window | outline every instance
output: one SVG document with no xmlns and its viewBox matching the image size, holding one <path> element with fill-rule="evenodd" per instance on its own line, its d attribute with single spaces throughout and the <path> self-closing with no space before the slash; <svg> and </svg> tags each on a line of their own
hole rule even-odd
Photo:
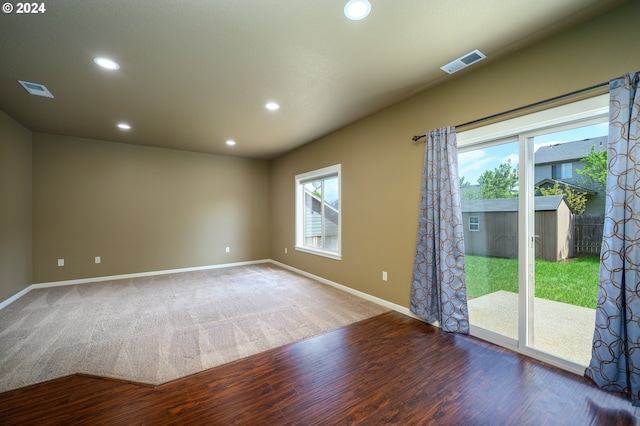
<svg viewBox="0 0 640 426">
<path fill-rule="evenodd" d="M 479 217 L 477 216 L 469 216 L 469 222 L 468 227 L 469 225 L 469 231 L 479 231 Z"/>
<path fill-rule="evenodd" d="M 295 176 L 296 192 L 296 250 L 324 256 L 339 260 L 341 255 L 341 227 L 340 188 L 341 184 L 340 177 L 341 168 L 339 164 Z"/>
<path fill-rule="evenodd" d="M 572 178 L 572 163 L 561 163 L 563 164 L 552 165 L 552 178 L 558 180 L 564 180 Z"/>
</svg>

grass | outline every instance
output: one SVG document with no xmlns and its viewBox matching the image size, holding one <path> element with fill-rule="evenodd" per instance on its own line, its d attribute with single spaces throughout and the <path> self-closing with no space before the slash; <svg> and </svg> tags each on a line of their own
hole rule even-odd
<svg viewBox="0 0 640 426">
<path fill-rule="evenodd" d="M 559 262 L 553 262 L 536 259 L 535 264 L 535 297 L 596 309 L 598 283 L 599 257 L 581 257 Z M 502 290 L 518 293 L 518 259 L 512 259 L 494 258 L 466 255 L 465 262 L 467 293 L 470 298 L 477 297 L 497 291 Z"/>
</svg>

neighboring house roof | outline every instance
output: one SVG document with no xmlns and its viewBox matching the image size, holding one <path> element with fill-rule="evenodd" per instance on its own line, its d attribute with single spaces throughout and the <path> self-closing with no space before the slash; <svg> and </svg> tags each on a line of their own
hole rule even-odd
<svg viewBox="0 0 640 426">
<path fill-rule="evenodd" d="M 310 199 L 313 206 L 313 210 L 318 213 L 320 212 L 320 207 L 322 204 L 321 198 L 316 195 L 311 191 L 305 188 L 305 193 Z M 327 218 L 336 224 L 337 222 L 338 209 L 330 204 L 326 202 L 325 206 L 328 210 Z M 308 203 L 310 202 L 307 199 L 307 207 L 312 207 Z"/>
<path fill-rule="evenodd" d="M 305 222 L 309 225 L 305 227 L 305 237 L 314 236 L 322 235 L 322 217 L 320 213 L 322 203 L 321 199 L 312 192 L 305 189 L 305 213 L 306 217 Z M 338 235 L 338 210 L 329 204 L 325 204 L 326 211 L 325 232 L 325 236 Z"/>
<path fill-rule="evenodd" d="M 510 198 L 506 199 L 496 199 L 474 200 L 462 200 L 462 213 L 481 212 L 511 212 L 518 211 L 518 198 Z M 556 195 L 552 196 L 538 196 L 534 197 L 534 211 L 554 211 L 558 209 L 561 203 L 566 203 L 562 195 Z"/>
<path fill-rule="evenodd" d="M 582 193 L 588 195 L 594 195 L 598 193 L 591 189 L 563 181 L 553 179 L 549 178 L 545 178 L 538 182 L 537 182 L 535 186 L 538 187 L 548 188 L 553 187 L 557 182 L 560 186 L 560 189 L 567 185 L 574 193 Z"/>
<path fill-rule="evenodd" d="M 578 161 L 586 157 L 591 150 L 591 146 L 595 147 L 596 152 L 602 151 L 607 149 L 608 136 L 601 137 L 586 139 L 586 140 L 570 142 L 540 147 L 535 153 L 535 164 L 560 163 L 574 161 Z"/>
</svg>

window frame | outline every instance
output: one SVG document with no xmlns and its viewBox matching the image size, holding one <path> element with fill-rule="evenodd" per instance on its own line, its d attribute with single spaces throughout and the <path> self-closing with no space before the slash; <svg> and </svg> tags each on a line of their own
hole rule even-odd
<svg viewBox="0 0 640 426">
<path fill-rule="evenodd" d="M 298 251 L 325 257 L 336 260 L 342 260 L 341 249 L 342 233 L 341 229 L 342 223 L 342 191 L 341 164 L 337 164 L 319 169 L 295 175 L 295 250 Z M 337 177 L 338 183 L 338 225 L 337 250 L 335 251 L 305 245 L 304 227 L 305 213 L 305 191 L 304 187 L 306 183 L 316 180 L 322 180 Z M 323 206 L 324 204 L 324 194 L 323 196 Z"/>
<path fill-rule="evenodd" d="M 468 219 L 468 230 L 471 232 L 479 232 L 480 224 L 479 216 L 469 216 Z M 472 223 L 472 219 L 475 219 L 475 223 Z M 475 227 L 475 229 L 473 228 L 472 227 L 473 224 Z"/>
<path fill-rule="evenodd" d="M 517 140 L 519 135 L 534 132 L 542 134 L 549 129 L 560 130 L 564 127 L 573 128 L 576 123 L 582 123 L 586 125 L 590 122 L 608 116 L 609 110 L 608 102 L 609 94 L 596 96 L 578 101 L 517 117 L 467 130 L 457 132 L 457 144 L 459 149 L 479 145 L 483 143 L 489 143 L 495 145 L 505 142 Z"/>
<path fill-rule="evenodd" d="M 552 164 L 552 179 L 557 180 L 569 180 L 573 179 L 573 162 L 564 162 L 562 163 Z"/>
</svg>

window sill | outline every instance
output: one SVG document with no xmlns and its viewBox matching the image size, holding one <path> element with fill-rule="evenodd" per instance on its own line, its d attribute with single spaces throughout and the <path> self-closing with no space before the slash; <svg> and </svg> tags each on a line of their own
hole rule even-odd
<svg viewBox="0 0 640 426">
<path fill-rule="evenodd" d="M 311 248 L 302 246 L 295 246 L 295 250 L 311 254 L 329 258 L 335 260 L 341 260 L 341 255 L 337 253 L 316 249 Z"/>
</svg>

